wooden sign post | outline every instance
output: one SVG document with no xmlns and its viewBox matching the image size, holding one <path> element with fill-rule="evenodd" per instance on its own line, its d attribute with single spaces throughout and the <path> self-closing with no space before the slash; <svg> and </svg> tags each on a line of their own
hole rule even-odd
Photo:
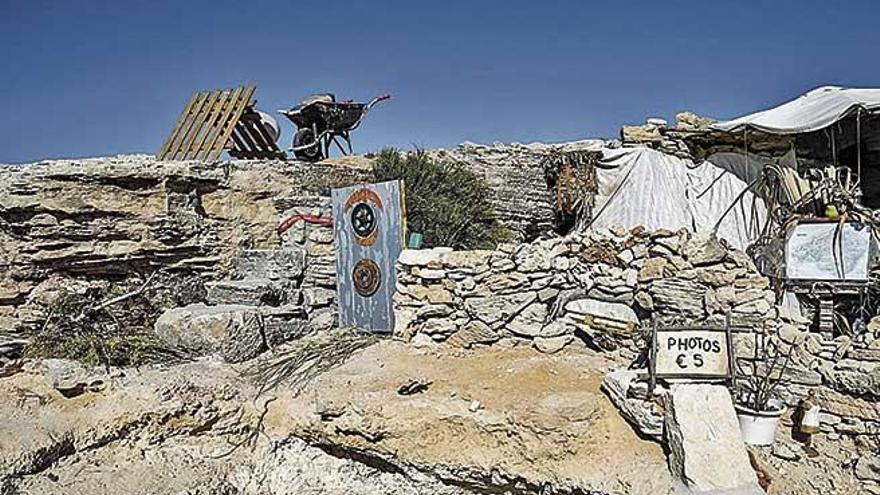
<svg viewBox="0 0 880 495">
<path fill-rule="evenodd" d="M 735 378 L 735 361 L 729 316 L 724 327 L 672 327 L 658 328 L 656 318 L 652 323 L 652 337 L 649 352 L 649 391 L 653 392 L 657 378 L 697 381 L 723 381 L 732 385 Z"/>
</svg>

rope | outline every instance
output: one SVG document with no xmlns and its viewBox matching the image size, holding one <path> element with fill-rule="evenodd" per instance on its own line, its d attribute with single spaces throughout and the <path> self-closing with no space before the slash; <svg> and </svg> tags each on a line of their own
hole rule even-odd
<svg viewBox="0 0 880 495">
<path fill-rule="evenodd" d="M 726 209 L 722 215 L 721 215 L 711 231 L 716 234 L 723 220 L 726 216 L 736 205 L 751 188 L 760 181 L 761 181 L 763 177 L 758 177 L 747 185 L 736 197 Z"/>
</svg>

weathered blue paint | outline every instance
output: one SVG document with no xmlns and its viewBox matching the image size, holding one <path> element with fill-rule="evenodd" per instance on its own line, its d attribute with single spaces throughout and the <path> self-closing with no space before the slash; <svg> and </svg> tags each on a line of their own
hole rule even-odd
<svg viewBox="0 0 880 495">
<path fill-rule="evenodd" d="M 387 333 L 393 331 L 394 321 L 392 300 L 396 284 L 396 262 L 404 244 L 404 211 L 402 195 L 403 185 L 399 180 L 375 184 L 367 184 L 332 190 L 332 195 L 337 264 L 337 293 L 340 326 L 347 326 L 378 333 Z M 381 207 L 371 203 L 376 219 L 376 237 L 372 245 L 362 245 L 358 240 L 351 222 L 351 211 L 355 203 L 346 208 L 349 198 L 363 189 L 371 190 L 381 199 Z M 373 260 L 380 268 L 380 286 L 372 296 L 363 297 L 355 289 L 352 278 L 352 272 L 357 262 L 365 258 Z"/>
</svg>

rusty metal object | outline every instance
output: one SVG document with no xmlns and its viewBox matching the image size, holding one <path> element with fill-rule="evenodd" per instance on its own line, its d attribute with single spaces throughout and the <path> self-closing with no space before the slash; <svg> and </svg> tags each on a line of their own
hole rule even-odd
<svg viewBox="0 0 880 495">
<path fill-rule="evenodd" d="M 381 272 L 377 264 L 372 260 L 366 258 L 358 261 L 355 265 L 352 271 L 352 277 L 353 285 L 358 294 L 364 297 L 371 297 L 378 291 L 381 280 Z"/>
<path fill-rule="evenodd" d="M 331 145 L 335 145 L 343 155 L 352 154 L 350 132 L 356 129 L 373 106 L 391 98 L 390 94 L 381 94 L 366 103 L 347 101 L 337 102 L 333 93 L 323 93 L 310 96 L 298 106 L 278 111 L 298 127 L 294 136 L 291 150 L 297 159 L 316 162 L 328 157 Z"/>
<path fill-rule="evenodd" d="M 324 217 L 306 214 L 295 214 L 286 218 L 277 226 L 276 231 L 278 237 L 282 235 L 295 224 L 300 221 L 307 223 L 329 227 L 333 225 L 333 221 L 332 217 Z"/>
</svg>

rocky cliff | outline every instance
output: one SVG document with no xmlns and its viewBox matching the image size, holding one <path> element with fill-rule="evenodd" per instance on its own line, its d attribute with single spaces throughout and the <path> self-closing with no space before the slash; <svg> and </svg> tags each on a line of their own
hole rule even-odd
<svg viewBox="0 0 880 495">
<path fill-rule="evenodd" d="M 490 146 L 471 143 L 465 143 L 447 150 L 436 150 L 432 152 L 436 156 L 464 163 L 469 168 L 484 177 L 492 191 L 491 201 L 499 220 L 511 230 L 516 241 L 527 242 L 552 233 L 560 227 L 558 221 L 561 211 L 566 206 L 563 198 L 574 191 L 568 190 L 578 186 L 559 179 L 560 163 L 552 159 L 562 153 L 580 152 L 586 168 L 591 169 L 602 155 L 592 150 L 600 141 L 587 140 L 567 143 L 553 144 L 538 143 L 524 144 L 515 143 L 511 144 L 496 143 Z"/>
<path fill-rule="evenodd" d="M 327 193 L 331 187 L 368 180 L 371 172 L 368 162 L 353 160 L 312 164 L 271 161 L 233 161 L 214 166 L 196 162 L 160 162 L 149 156 L 122 156 L 113 158 L 53 161 L 32 164 L 0 167 L 0 327 L 7 329 L 38 327 L 45 318 L 46 294 L 71 283 L 117 282 L 133 277 L 143 277 L 160 269 L 177 272 L 194 273 L 207 280 L 223 278 L 233 271 L 235 255 L 243 250 L 277 248 L 281 242 L 275 231 L 283 212 L 289 207 L 285 197 Z"/>
</svg>

